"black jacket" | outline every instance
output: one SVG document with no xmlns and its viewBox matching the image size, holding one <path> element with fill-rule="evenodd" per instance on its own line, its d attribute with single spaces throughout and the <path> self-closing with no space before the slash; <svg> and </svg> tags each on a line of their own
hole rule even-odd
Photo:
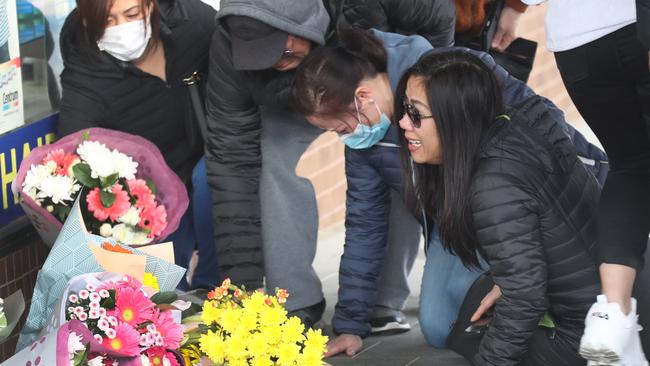
<svg viewBox="0 0 650 366">
<path fill-rule="evenodd" d="M 331 12 L 336 14 L 337 30 L 352 26 L 367 29 L 374 28 L 386 32 L 409 34 L 418 34 L 426 38 L 434 47 L 453 46 L 456 16 L 456 9 L 453 1 L 449 0 L 332 0 L 330 4 Z"/>
<path fill-rule="evenodd" d="M 637 25 L 638 37 L 646 48 L 650 50 L 650 0 L 636 0 L 637 18 Z"/>
<path fill-rule="evenodd" d="M 555 319 L 558 330 L 576 350 L 584 327 L 584 317 L 601 289 L 594 253 L 596 234 L 596 212 L 600 191 L 597 181 L 585 168 L 578 158 L 574 147 L 559 123 L 552 118 L 541 97 L 533 97 L 509 112 L 511 121 L 500 120 L 504 124 L 481 149 L 472 184 L 470 201 L 474 226 L 481 252 L 489 264 L 495 283 L 501 287 L 503 295 L 497 302 L 493 320 L 482 341 L 479 352 L 474 361 L 476 365 L 517 365 L 522 360 L 540 318 L 547 312 Z"/>
<path fill-rule="evenodd" d="M 192 169 L 201 153 L 200 147 L 189 148 L 186 133 L 186 124 L 195 122 L 189 96 L 188 86 L 182 81 L 196 70 L 207 75 L 210 40 L 214 29 L 214 9 L 198 0 L 159 0 L 161 16 L 161 34 L 164 44 L 167 66 L 167 82 L 138 69 L 130 63 L 121 61 L 104 52 L 93 58 L 87 40 L 82 35 L 76 9 L 68 16 L 61 33 L 61 50 L 65 68 L 61 75 L 63 93 L 58 132 L 59 137 L 88 127 L 100 127 L 118 130 L 142 136 L 153 142 L 161 151 L 167 163 L 186 183 L 190 181 Z"/>
</svg>

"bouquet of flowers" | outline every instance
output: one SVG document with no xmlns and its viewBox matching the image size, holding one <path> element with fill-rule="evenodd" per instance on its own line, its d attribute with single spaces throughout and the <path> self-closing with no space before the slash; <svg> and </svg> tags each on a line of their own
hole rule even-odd
<svg viewBox="0 0 650 366">
<path fill-rule="evenodd" d="M 121 132 L 95 128 L 67 136 L 54 144 L 35 149 L 22 163 L 12 189 L 21 194 L 23 207 L 46 243 L 51 246 L 66 219 L 77 196 L 81 195 L 81 207 L 87 229 L 93 233 L 132 245 L 139 245 L 161 240 L 175 230 L 188 204 L 187 192 L 183 184 L 165 163 L 158 149 L 150 142 L 143 138 Z"/>
<path fill-rule="evenodd" d="M 260 291 L 249 293 L 231 284 L 230 280 L 226 279 L 221 286 L 208 294 L 208 299 L 204 302 L 201 313 L 182 320 L 186 324 L 190 324 L 186 332 L 188 339 L 180 351 L 188 365 L 201 365 L 201 358 L 205 356 L 218 365 L 238 366 L 277 365 L 321 366 L 328 338 L 318 330 L 309 329 L 306 333 L 303 325 L 298 317 L 288 317 L 284 305 L 288 296 L 286 290 L 278 289 L 275 296 L 269 296 Z"/>
<path fill-rule="evenodd" d="M 71 333 L 69 343 L 75 346 L 69 348 L 75 365 L 97 364 L 103 365 L 110 361 L 116 361 L 120 358 L 138 357 L 154 365 L 179 365 L 176 356 L 169 351 L 179 349 L 183 334 L 181 326 L 174 320 L 171 310 L 162 310 L 147 293 L 143 284 L 131 277 L 125 276 L 118 282 L 107 282 L 98 287 L 88 283 L 81 291 L 69 293 L 67 300 L 66 320 L 78 320 L 87 327 L 96 342 L 92 346 L 103 346 L 91 348 L 91 342 L 84 344 Z"/>
</svg>

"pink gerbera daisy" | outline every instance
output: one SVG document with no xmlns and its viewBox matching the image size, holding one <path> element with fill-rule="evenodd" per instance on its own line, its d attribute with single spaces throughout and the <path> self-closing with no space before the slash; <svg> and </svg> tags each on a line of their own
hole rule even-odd
<svg viewBox="0 0 650 366">
<path fill-rule="evenodd" d="M 140 354 L 139 342 L 140 338 L 138 331 L 126 323 L 120 323 L 115 329 L 115 337 L 111 339 L 104 338 L 102 344 L 111 350 L 125 356 L 135 356 Z"/>
<path fill-rule="evenodd" d="M 136 201 L 134 205 L 136 208 L 145 209 L 150 209 L 155 208 L 156 205 L 155 198 L 151 190 L 147 185 L 146 181 L 141 179 L 135 179 L 131 180 L 128 180 L 127 183 L 131 195 Z"/>
<path fill-rule="evenodd" d="M 161 234 L 162 231 L 166 228 L 167 224 L 166 220 L 167 216 L 166 211 L 164 206 L 161 205 L 153 208 L 144 209 L 141 214 L 141 218 L 138 226 L 144 229 L 149 230 L 149 237 L 155 237 Z"/>
<path fill-rule="evenodd" d="M 74 154 L 67 154 L 61 149 L 56 149 L 49 152 L 43 160 L 43 163 L 47 163 L 51 161 L 56 164 L 55 175 L 64 176 L 72 176 L 72 167 L 76 164 L 80 162 L 80 158 Z"/>
<path fill-rule="evenodd" d="M 152 319 L 154 314 L 154 303 L 145 295 L 139 290 L 128 287 L 124 287 L 116 289 L 116 301 L 115 316 L 121 321 L 135 327 L 144 322 Z"/>
<path fill-rule="evenodd" d="M 131 206 L 129 202 L 129 197 L 127 192 L 123 190 L 121 184 L 115 184 L 111 187 L 111 191 L 115 196 L 115 200 L 110 207 L 105 207 L 102 202 L 99 188 L 96 188 L 89 192 L 86 198 L 86 203 L 87 201 L 89 211 L 92 212 L 94 217 L 100 221 L 105 221 L 108 217 L 112 221 L 116 221 L 120 216 L 124 215 Z"/>
<path fill-rule="evenodd" d="M 163 347 L 154 347 L 146 350 L 146 355 L 149 359 L 150 364 L 153 366 L 161 366 L 165 364 L 164 359 L 168 360 L 170 366 L 180 366 L 176 358 L 173 354 L 169 352 Z"/>
<path fill-rule="evenodd" d="M 164 342 L 164 347 L 168 349 L 176 349 L 180 347 L 180 343 L 183 338 L 183 331 L 181 325 L 175 322 L 172 316 L 170 311 L 164 311 L 159 313 L 157 317 L 154 317 L 154 322 L 157 329 L 160 333 L 163 338 Z"/>
</svg>

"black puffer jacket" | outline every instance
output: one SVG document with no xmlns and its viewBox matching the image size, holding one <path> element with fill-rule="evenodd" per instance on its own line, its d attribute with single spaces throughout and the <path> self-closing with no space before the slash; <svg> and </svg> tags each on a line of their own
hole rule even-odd
<svg viewBox="0 0 650 366">
<path fill-rule="evenodd" d="M 60 137 L 85 128 L 100 127 L 118 130 L 142 136 L 153 142 L 161 151 L 168 165 L 187 183 L 191 177 L 191 171 L 202 151 L 198 149 L 189 149 L 186 134 L 186 123 L 194 123 L 188 88 L 182 81 L 196 70 L 207 75 L 210 40 L 214 29 L 215 10 L 199 0 L 159 0 L 161 19 L 161 36 L 164 43 L 167 65 L 167 82 L 142 71 L 130 63 L 117 60 L 106 52 L 102 52 L 97 59 L 87 54 L 90 49 L 88 42 L 80 33 L 81 25 L 74 10 L 67 18 L 61 33 L 61 50 L 65 68 L 61 75 L 63 93 L 58 132 Z"/>
<path fill-rule="evenodd" d="M 418 34 L 426 38 L 434 47 L 453 46 L 456 16 L 456 9 L 452 0 L 332 0 L 329 5 L 331 12 L 335 14 L 337 30 L 352 26 L 367 29 L 374 28 L 386 32 L 409 34 Z"/>
<path fill-rule="evenodd" d="M 636 0 L 637 18 L 637 27 L 638 37 L 645 46 L 647 48 L 650 50 L 650 0 Z"/>
<path fill-rule="evenodd" d="M 501 287 L 503 295 L 497 302 L 494 318 L 481 344 L 479 352 L 474 361 L 476 365 L 517 365 L 522 360 L 540 318 L 547 312 L 555 319 L 560 334 L 577 350 L 587 311 L 600 291 L 599 277 L 594 256 L 596 233 L 596 209 L 600 192 L 598 183 L 577 158 L 575 148 L 558 123 L 552 119 L 541 98 L 533 97 L 509 112 L 511 118 L 480 151 L 471 191 L 471 210 L 480 248 L 490 267 L 495 283 Z"/>
</svg>

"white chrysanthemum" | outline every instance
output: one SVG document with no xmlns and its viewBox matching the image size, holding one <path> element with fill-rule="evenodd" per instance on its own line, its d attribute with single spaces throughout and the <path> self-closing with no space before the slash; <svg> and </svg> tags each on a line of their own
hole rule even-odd
<svg viewBox="0 0 650 366">
<path fill-rule="evenodd" d="M 25 190 L 24 188 L 23 192 L 33 200 L 40 204 L 42 200 L 37 197 L 37 189 L 35 188 L 33 188 L 29 190 Z"/>
<path fill-rule="evenodd" d="M 131 157 L 116 150 L 112 150 L 113 158 L 112 156 L 113 162 L 114 171 L 118 173 L 120 178 L 125 178 L 130 180 L 135 178 L 136 170 L 137 172 L 138 163 L 134 161 Z"/>
<path fill-rule="evenodd" d="M 118 224 L 113 227 L 112 236 L 114 239 L 124 244 L 130 244 L 133 237 L 133 232 L 127 225 L 123 224 Z"/>
<path fill-rule="evenodd" d="M 73 199 L 72 195 L 79 190 L 79 185 L 75 183 L 75 179 L 67 176 L 50 176 L 41 182 L 40 188 L 40 192 L 37 193 L 37 197 L 42 199 L 45 198 L 50 198 L 54 204 L 65 204 L 65 201 L 72 201 Z"/>
<path fill-rule="evenodd" d="M 27 173 L 23 182 L 23 191 L 27 193 L 28 191 L 32 191 L 34 189 L 40 189 L 40 186 L 43 180 L 47 178 L 52 176 L 47 167 L 43 165 L 32 165 L 30 169 Z"/>
<path fill-rule="evenodd" d="M 144 366 L 150 366 L 151 364 L 149 359 L 150 358 L 143 354 L 141 356 L 141 365 Z"/>
<path fill-rule="evenodd" d="M 136 226 L 139 223 L 140 219 L 140 211 L 138 208 L 131 206 L 133 207 L 129 208 L 125 214 L 118 218 L 118 221 L 132 226 Z"/>
<path fill-rule="evenodd" d="M 85 347 L 81 341 L 82 337 L 78 335 L 74 332 L 71 332 L 68 337 L 67 348 L 68 346 L 68 352 L 71 356 L 72 355 L 76 354 L 77 352 L 85 350 Z"/>
<path fill-rule="evenodd" d="M 95 357 L 95 358 L 87 360 L 87 365 L 90 366 L 103 366 L 104 364 L 104 358 L 101 356 L 100 356 Z"/>
<path fill-rule="evenodd" d="M 129 244 L 138 245 L 142 245 L 150 243 L 153 239 L 154 238 L 149 238 L 145 232 L 140 231 L 137 231 L 133 232 L 132 240 Z"/>
<path fill-rule="evenodd" d="M 52 160 L 51 160 L 44 164 L 43 165 L 47 170 L 50 174 L 54 174 L 56 170 L 57 166 L 57 163 Z"/>
<path fill-rule="evenodd" d="M 91 167 L 91 178 L 104 178 L 110 176 L 116 172 L 113 160 L 114 157 L 112 152 L 102 143 L 95 141 L 85 141 L 77 147 L 77 152 L 83 161 L 84 161 Z"/>
</svg>

